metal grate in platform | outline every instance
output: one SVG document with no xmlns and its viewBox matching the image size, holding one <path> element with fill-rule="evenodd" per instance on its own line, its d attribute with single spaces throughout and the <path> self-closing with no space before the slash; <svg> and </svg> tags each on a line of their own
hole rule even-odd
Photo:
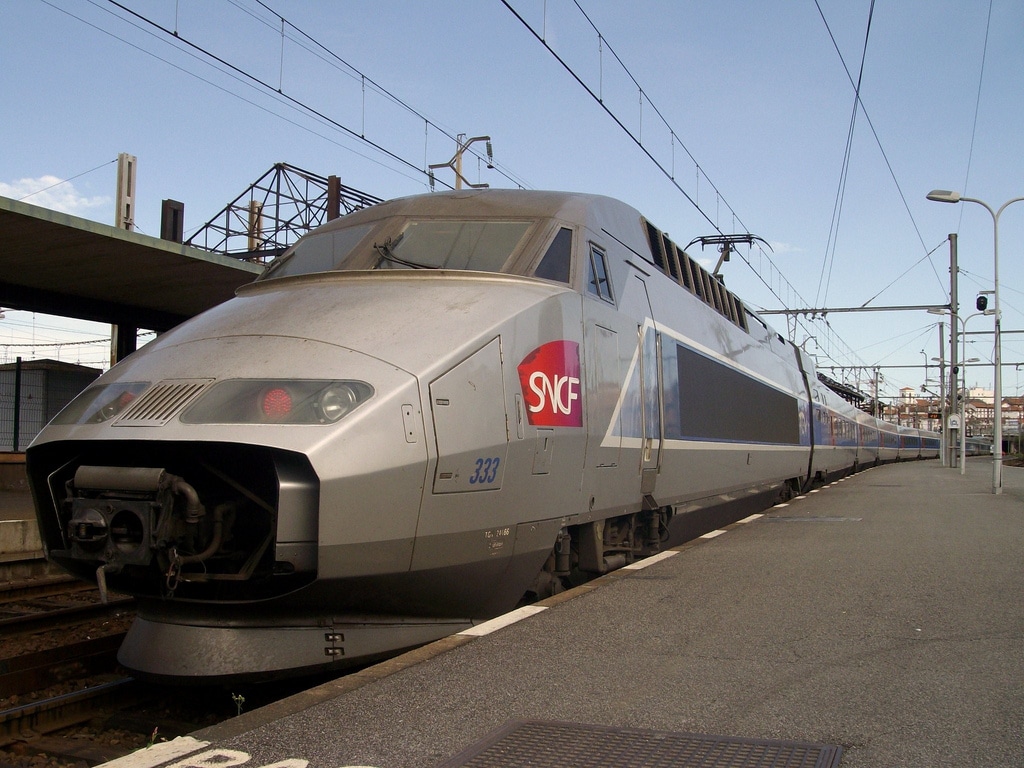
<svg viewBox="0 0 1024 768">
<path fill-rule="evenodd" d="M 837 768 L 843 751 L 839 746 L 789 741 L 752 739 L 586 725 L 562 722 L 525 720 L 510 722 L 483 740 L 443 763 L 436 768 L 588 768 L 768 768 Z"/>
</svg>

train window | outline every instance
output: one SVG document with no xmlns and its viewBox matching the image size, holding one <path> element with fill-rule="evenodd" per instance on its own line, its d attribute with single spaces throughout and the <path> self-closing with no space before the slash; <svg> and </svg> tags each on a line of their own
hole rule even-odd
<svg viewBox="0 0 1024 768">
<path fill-rule="evenodd" d="M 534 273 L 535 277 L 566 283 L 570 283 L 570 275 L 572 243 L 572 231 L 564 227 L 559 230 Z"/>
<path fill-rule="evenodd" d="M 377 247 L 380 258 L 376 269 L 426 268 L 499 272 L 521 241 L 533 222 L 526 221 L 427 220 L 410 222 L 402 233 L 391 242 Z"/>
<path fill-rule="evenodd" d="M 345 261 L 374 225 L 364 224 L 306 236 L 299 240 L 294 247 L 270 264 L 259 279 L 276 278 L 285 276 L 329 271 L 337 268 Z"/>
<path fill-rule="evenodd" d="M 606 255 L 598 246 L 591 245 L 590 261 L 588 283 L 588 289 L 590 293 L 609 302 L 613 302 L 613 298 L 608 273 Z"/>
</svg>

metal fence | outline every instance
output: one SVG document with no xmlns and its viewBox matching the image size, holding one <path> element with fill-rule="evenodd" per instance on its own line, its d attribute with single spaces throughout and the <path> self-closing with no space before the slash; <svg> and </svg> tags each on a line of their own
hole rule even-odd
<svg viewBox="0 0 1024 768">
<path fill-rule="evenodd" d="M 66 364 L 48 360 L 24 362 L 19 358 L 15 364 L 0 366 L 0 451 L 23 451 L 50 420 L 99 375 L 100 371 L 81 366 Z"/>
</svg>

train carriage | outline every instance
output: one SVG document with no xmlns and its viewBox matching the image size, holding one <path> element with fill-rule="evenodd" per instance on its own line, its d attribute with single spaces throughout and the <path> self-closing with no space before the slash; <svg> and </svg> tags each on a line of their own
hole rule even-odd
<svg viewBox="0 0 1024 768">
<path fill-rule="evenodd" d="M 898 459 L 902 461 L 919 459 L 922 455 L 922 433 L 918 428 L 909 426 L 899 425 L 897 429 L 899 441 L 899 450 Z"/>
<path fill-rule="evenodd" d="M 880 463 L 888 463 L 897 461 L 900 454 L 900 436 L 899 431 L 896 425 L 888 422 L 879 421 L 877 425 L 879 432 L 879 459 Z"/>
</svg>

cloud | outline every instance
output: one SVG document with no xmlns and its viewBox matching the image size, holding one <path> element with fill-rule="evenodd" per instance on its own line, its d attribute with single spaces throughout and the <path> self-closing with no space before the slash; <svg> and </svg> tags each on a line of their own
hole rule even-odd
<svg viewBox="0 0 1024 768">
<path fill-rule="evenodd" d="M 60 178 L 50 175 L 45 175 L 38 178 L 23 178 L 10 183 L 0 182 L 0 195 L 50 209 L 78 216 L 83 216 L 105 207 L 112 210 L 113 200 L 108 196 L 87 197 L 78 191 L 71 182 L 64 182 Z"/>
<path fill-rule="evenodd" d="M 775 254 L 795 253 L 797 254 L 804 253 L 805 249 L 791 244 L 777 241 L 770 242 L 771 252 Z"/>
</svg>

